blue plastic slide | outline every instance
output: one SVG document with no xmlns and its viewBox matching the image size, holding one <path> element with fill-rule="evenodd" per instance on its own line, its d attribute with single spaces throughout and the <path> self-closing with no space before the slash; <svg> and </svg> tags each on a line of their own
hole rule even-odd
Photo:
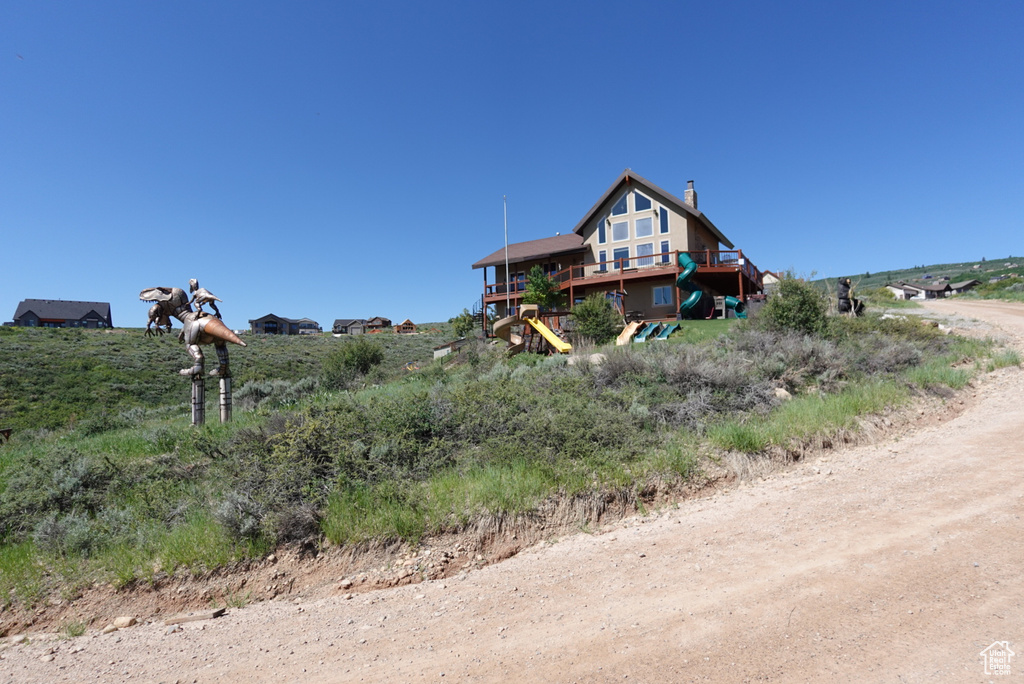
<svg viewBox="0 0 1024 684">
<path fill-rule="evenodd" d="M 650 335 L 661 325 L 657 322 L 653 322 L 647 324 L 634 338 L 634 342 L 645 342 Z"/>
<path fill-rule="evenodd" d="M 742 301 L 735 297 L 729 296 L 725 296 L 725 305 L 726 307 L 734 310 L 737 318 L 746 319 L 747 315 L 745 305 Z"/>
<path fill-rule="evenodd" d="M 665 324 L 655 337 L 655 339 L 660 340 L 666 340 L 678 327 L 679 329 L 680 324 L 674 322 Z"/>
</svg>

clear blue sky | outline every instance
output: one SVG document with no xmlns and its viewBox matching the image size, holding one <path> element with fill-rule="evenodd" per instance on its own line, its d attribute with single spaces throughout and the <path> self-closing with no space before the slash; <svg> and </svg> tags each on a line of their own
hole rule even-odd
<svg viewBox="0 0 1024 684">
<path fill-rule="evenodd" d="M 829 276 L 1024 253 L 1024 2 L 447 2 L 146 2 L 9 0 L 0 7 L 0 321 L 10 320 L 21 298 L 109 300 L 117 326 L 142 326 L 148 309 L 136 293 L 153 285 L 186 287 L 191 276 L 221 298 L 226 322 L 237 329 L 265 313 L 316 319 L 328 329 L 335 318 L 382 316 L 419 322 L 445 320 L 480 297 L 482 274 L 469 265 L 503 245 L 502 196 L 508 196 L 509 241 L 517 242 L 569 231 L 625 167 L 680 196 L 693 178 L 703 211 L 758 267 Z"/>
</svg>

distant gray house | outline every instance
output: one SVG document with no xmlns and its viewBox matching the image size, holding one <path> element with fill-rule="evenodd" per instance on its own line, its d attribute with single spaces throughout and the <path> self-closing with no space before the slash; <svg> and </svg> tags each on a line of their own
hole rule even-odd
<svg viewBox="0 0 1024 684">
<path fill-rule="evenodd" d="M 262 317 L 248 320 L 252 334 L 279 335 L 313 335 L 321 333 L 322 329 L 317 322 L 309 318 L 293 319 L 277 316 L 273 314 L 268 314 Z"/>
<path fill-rule="evenodd" d="M 970 280 L 953 283 L 950 283 L 950 288 L 954 294 L 959 294 L 968 291 L 981 284 L 979 280 L 974 279 Z"/>
<path fill-rule="evenodd" d="M 365 319 L 336 319 L 333 324 L 332 329 L 332 333 L 336 335 L 351 334 L 362 334 L 364 324 L 366 323 Z"/>
<path fill-rule="evenodd" d="M 110 303 L 60 300 L 27 299 L 20 302 L 15 313 L 13 322 L 14 326 L 61 328 L 113 328 Z"/>
</svg>

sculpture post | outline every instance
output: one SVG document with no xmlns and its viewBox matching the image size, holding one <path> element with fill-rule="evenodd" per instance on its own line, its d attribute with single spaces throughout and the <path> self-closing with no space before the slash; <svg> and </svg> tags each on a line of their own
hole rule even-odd
<svg viewBox="0 0 1024 684">
<path fill-rule="evenodd" d="M 231 377 L 220 377 L 220 419 L 221 423 L 231 422 L 232 405 L 231 388 Z"/>
<path fill-rule="evenodd" d="M 203 425 L 205 421 L 205 383 L 202 375 L 198 374 L 192 376 L 192 409 L 191 413 L 192 417 L 192 426 L 198 426 Z"/>
<path fill-rule="evenodd" d="M 229 422 L 231 418 L 231 384 L 229 366 L 229 357 L 226 343 L 230 342 L 245 347 L 245 343 L 223 323 L 216 303 L 219 299 L 192 279 L 189 283 L 192 294 L 191 300 L 182 289 L 173 287 L 160 287 L 148 288 L 140 292 L 140 299 L 154 303 L 149 312 L 145 335 L 161 335 L 172 331 L 171 318 L 176 318 L 183 324 L 178 339 L 185 344 L 193 363 L 191 367 L 179 370 L 180 375 L 192 377 L 192 426 L 204 425 L 205 420 L 205 385 L 203 380 L 205 367 L 205 357 L 202 350 L 203 345 L 213 345 L 217 353 L 218 367 L 209 373 L 220 380 L 220 422 Z M 202 305 L 210 305 L 215 314 L 203 312 Z M 197 310 L 193 312 L 192 303 L 197 305 Z"/>
</svg>

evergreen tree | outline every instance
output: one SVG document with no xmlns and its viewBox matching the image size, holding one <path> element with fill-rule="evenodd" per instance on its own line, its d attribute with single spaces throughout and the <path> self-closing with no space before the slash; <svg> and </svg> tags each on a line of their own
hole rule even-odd
<svg viewBox="0 0 1024 684">
<path fill-rule="evenodd" d="M 557 309 L 565 304 L 565 294 L 559 290 L 559 285 L 554 279 L 544 273 L 540 265 L 534 265 L 527 275 L 526 290 L 523 297 L 523 304 L 535 304 L 546 310 Z"/>
</svg>

